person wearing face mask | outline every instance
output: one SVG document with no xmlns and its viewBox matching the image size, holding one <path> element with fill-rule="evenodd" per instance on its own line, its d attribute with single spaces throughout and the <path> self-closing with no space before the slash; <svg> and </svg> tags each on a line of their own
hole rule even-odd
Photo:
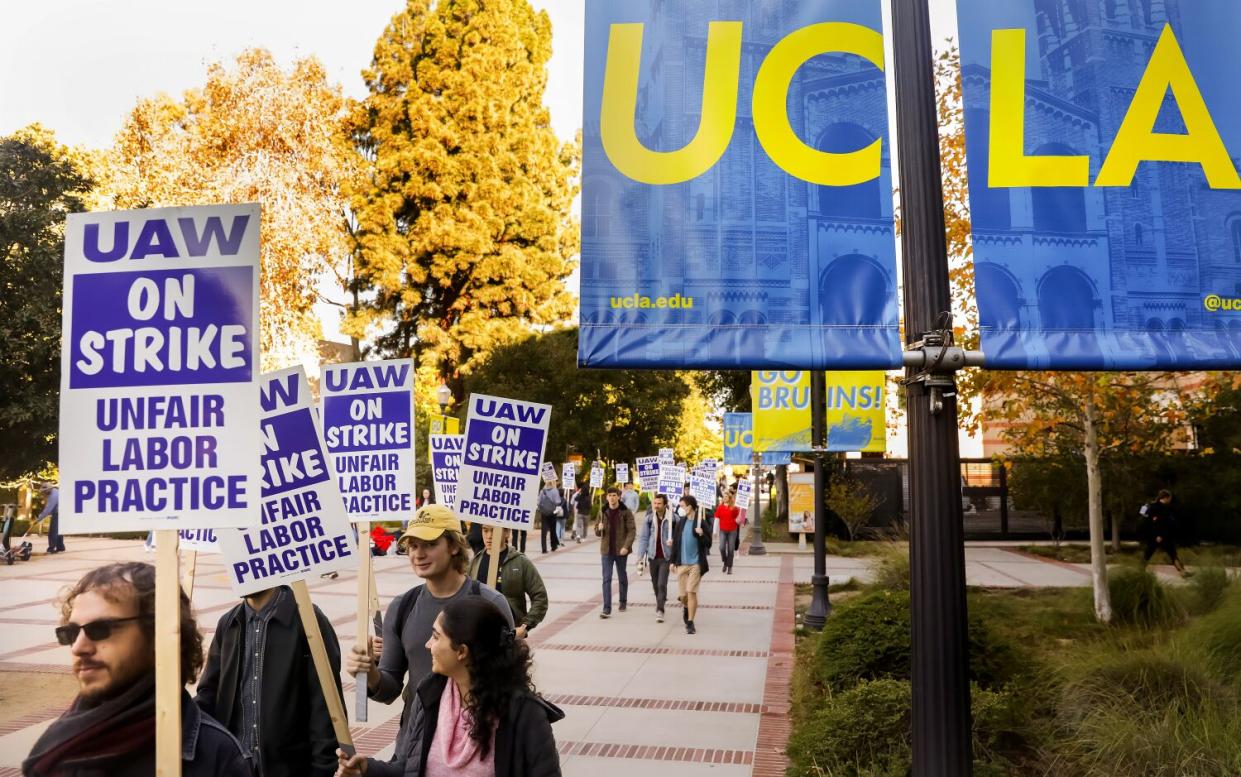
<svg viewBox="0 0 1241 777">
<path fill-rule="evenodd" d="M 393 599 L 383 620 L 383 638 L 369 637 L 369 646 L 354 645 L 346 660 L 346 672 L 352 676 L 366 672 L 368 697 L 388 705 L 399 696 L 405 695 L 404 716 L 409 712 L 410 693 L 431 670 L 431 657 L 426 647 L 435 618 L 450 602 L 469 597 L 478 597 L 491 602 L 501 609 L 511 627 L 512 617 L 507 599 L 496 590 L 467 576 L 469 561 L 468 546 L 460 531 L 460 524 L 453 511 L 444 505 L 432 504 L 419 509 L 396 547 L 408 554 L 412 571 L 425 581 Z"/>
<path fill-rule="evenodd" d="M 602 564 L 602 582 L 603 608 L 600 613 L 600 618 L 610 618 L 612 609 L 612 580 L 614 567 L 619 581 L 619 611 L 624 612 L 627 608 L 628 581 L 627 574 L 627 560 L 636 536 L 635 520 L 631 511 L 621 503 L 620 490 L 611 486 L 606 493 L 606 503 L 601 511 L 595 527 L 595 534 L 601 538 L 600 549 Z"/>
<path fill-rule="evenodd" d="M 425 647 L 431 657 L 431 674 L 421 681 L 413 694 L 412 712 L 402 723 L 391 760 L 381 761 L 361 755 L 348 756 L 339 749 L 337 777 L 560 777 L 561 771 L 552 724 L 564 718 L 564 712 L 535 693 L 531 677 L 531 657 L 526 641 L 517 639 L 511 626 L 494 605 L 476 596 L 450 602 L 435 619 Z"/>
<path fill-rule="evenodd" d="M 698 605 L 698 593 L 702 575 L 708 570 L 708 561 L 711 544 L 711 523 L 699 517 L 697 499 L 688 494 L 681 498 L 672 532 L 672 564 L 678 580 L 679 599 L 683 606 L 683 618 L 687 634 L 696 634 L 695 618 Z"/>
</svg>

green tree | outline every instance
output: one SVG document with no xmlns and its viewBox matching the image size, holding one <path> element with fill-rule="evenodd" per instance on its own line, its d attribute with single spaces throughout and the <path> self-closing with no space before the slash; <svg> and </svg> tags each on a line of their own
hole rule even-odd
<svg viewBox="0 0 1241 777">
<path fill-rule="evenodd" d="M 693 372 L 693 381 L 702 394 L 724 412 L 751 412 L 752 404 L 750 389 L 752 372 L 748 371 L 722 370 L 707 370 Z"/>
<path fill-rule="evenodd" d="M 577 349 L 576 328 L 528 335 L 523 339 L 495 348 L 463 379 L 466 393 L 480 393 L 549 404 L 553 409 L 545 454 L 548 460 L 560 463 L 571 447 L 591 461 L 598 450 L 606 460 L 632 461 L 635 456 L 652 455 L 661 447 L 676 447 L 681 438 L 679 421 L 685 417 L 687 403 L 692 414 L 706 406 L 693 407 L 689 382 L 679 373 L 668 371 L 606 370 L 578 370 L 574 365 Z M 697 451 L 681 447 L 677 455 L 692 455 Z M 719 456 L 718 445 L 709 455 Z"/>
<path fill-rule="evenodd" d="M 368 179 L 352 192 L 360 304 L 346 324 L 352 335 L 374 334 L 377 349 L 386 356 L 414 356 L 443 375 L 454 375 L 499 345 L 515 341 L 533 325 L 557 323 L 568 318 L 573 302 L 563 283 L 572 270 L 579 235 L 570 213 L 577 187 L 579 144 L 562 144 L 554 135 L 543 99 L 551 50 L 551 25 L 546 12 L 535 12 L 526 0 L 407 0 L 405 8 L 395 15 L 376 44 L 371 68 L 364 73 L 370 93 L 356 113 L 352 137 L 367 161 Z"/>
<path fill-rule="evenodd" d="M 82 155 L 59 144 L 49 130 L 33 125 L 0 139 L 0 245 L 4 261 L 0 268 L 0 341 L 3 345 L 3 368 L 0 378 L 0 478 L 14 478 L 40 469 L 56 458 L 60 372 L 61 294 L 63 275 L 64 227 L 67 214 L 84 210 L 94 184 Z"/>
</svg>

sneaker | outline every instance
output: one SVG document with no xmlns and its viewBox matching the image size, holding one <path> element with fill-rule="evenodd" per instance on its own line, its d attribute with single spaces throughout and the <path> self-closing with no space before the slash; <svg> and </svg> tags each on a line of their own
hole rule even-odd
<svg viewBox="0 0 1241 777">
<path fill-rule="evenodd" d="M 693 621 L 686 621 L 686 633 L 690 635 L 696 634 L 696 629 Z"/>
<path fill-rule="evenodd" d="M 609 611 L 601 611 L 599 615 L 600 619 L 606 619 L 610 618 L 611 614 Z"/>
<path fill-rule="evenodd" d="M 657 623 L 664 623 L 664 612 L 661 610 L 656 612 L 656 619 Z"/>
<path fill-rule="evenodd" d="M 618 608 L 619 612 L 625 612 L 627 609 L 627 604 L 623 603 L 621 603 Z"/>
</svg>

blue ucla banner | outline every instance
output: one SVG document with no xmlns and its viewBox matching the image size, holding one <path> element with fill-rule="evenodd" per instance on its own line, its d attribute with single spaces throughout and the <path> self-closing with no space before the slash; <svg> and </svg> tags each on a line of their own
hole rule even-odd
<svg viewBox="0 0 1241 777">
<path fill-rule="evenodd" d="M 1235 96 L 1241 77 L 1241 15 L 1234 0 L 1143 0 L 1114 2 L 958 0 L 968 172 L 979 320 L 988 368 L 1040 368 L 1082 370 L 1217 369 L 1241 365 L 1241 183 L 1235 161 L 1241 154 L 1241 103 Z"/>
<path fill-rule="evenodd" d="M 723 418 L 724 442 L 724 465 L 753 465 L 753 417 L 751 413 L 724 413 Z M 774 466 L 791 464 L 791 456 L 789 452 L 768 451 L 761 454 L 761 463 L 765 466 Z"/>
<path fill-rule="evenodd" d="M 888 368 L 900 365 L 891 181 L 880 0 L 749 0 L 720 11 L 719 3 L 627 3 L 587 0 L 579 363 L 591 367 L 785 368 Z"/>
</svg>

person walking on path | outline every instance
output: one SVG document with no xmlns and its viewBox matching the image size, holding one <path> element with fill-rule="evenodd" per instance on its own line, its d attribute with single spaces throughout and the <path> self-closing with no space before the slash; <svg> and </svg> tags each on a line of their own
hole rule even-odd
<svg viewBox="0 0 1241 777">
<path fill-rule="evenodd" d="M 43 509 L 36 519 L 36 524 L 50 515 L 50 522 L 48 532 L 48 555 L 66 551 L 63 538 L 59 531 L 58 511 L 59 503 L 59 489 L 54 483 L 46 482 L 41 485 L 41 491 L 46 497 L 47 501 Z"/>
<path fill-rule="evenodd" d="M 637 552 L 640 565 L 645 565 L 649 567 L 656 603 L 656 620 L 660 623 L 664 622 L 669 570 L 673 544 L 673 516 L 668 508 L 666 495 L 658 494 L 652 498 L 652 506 L 643 519 L 638 536 Z"/>
<path fill-rule="evenodd" d="M 511 531 L 506 527 L 502 531 L 502 548 L 500 552 L 496 587 L 507 599 L 516 628 L 517 637 L 523 639 L 545 618 L 549 605 L 549 599 L 545 584 L 534 563 L 525 555 L 509 547 Z M 489 553 L 475 555 L 470 567 L 470 578 L 483 583 L 487 580 L 491 561 Z M 482 530 L 487 547 L 491 547 L 494 529 L 487 525 Z"/>
<path fill-rule="evenodd" d="M 337 740 L 326 702 L 317 677 L 303 625 L 291 590 L 283 586 L 252 593 L 221 617 L 212 640 L 195 700 L 202 711 L 216 719 L 238 738 L 258 777 L 329 777 L 335 772 Z M 340 679 L 341 656 L 337 636 L 329 618 L 315 605 L 314 610 L 332 671 L 336 693 L 342 697 Z"/>
<path fill-rule="evenodd" d="M 587 538 L 587 527 L 590 523 L 593 501 L 591 490 L 584 485 L 577 488 L 574 499 L 575 514 L 574 535 L 578 543 Z"/>
<path fill-rule="evenodd" d="M 435 620 L 426 647 L 432 657 L 432 674 L 419 683 L 414 693 L 412 712 L 402 723 L 390 762 L 358 755 L 350 757 L 338 749 L 339 777 L 449 777 L 560 777 L 561 772 L 552 724 L 564 718 L 562 710 L 536 694 L 530 675 L 531 659 L 528 645 L 516 635 L 494 606 L 480 599 L 462 599 L 449 604 Z"/>
<path fill-rule="evenodd" d="M 698 595 L 701 579 L 708 569 L 708 560 L 711 543 L 711 524 L 697 515 L 698 509 L 697 499 L 687 494 L 681 499 L 673 529 L 672 561 L 678 581 L 679 599 L 683 606 L 683 618 L 687 634 L 696 634 L 695 618 L 698 604 Z"/>
<path fill-rule="evenodd" d="M 346 671 L 350 676 L 366 672 L 368 697 L 387 705 L 402 695 L 406 698 L 403 716 L 408 714 L 410 702 L 409 692 L 431 671 L 431 657 L 426 646 L 435 618 L 451 602 L 472 597 L 485 599 L 500 607 L 511 626 L 512 618 L 507 599 L 496 590 L 467 578 L 469 559 L 466 541 L 459 531 L 460 525 L 452 510 L 443 505 L 433 504 L 417 510 L 407 532 L 398 542 L 398 548 L 408 553 L 412 571 L 425 581 L 393 599 L 383 621 L 383 638 L 370 637 L 367 646 L 354 645 L 346 660 Z"/>
<path fill-rule="evenodd" d="M 606 493 L 606 503 L 595 526 L 595 534 L 601 538 L 600 549 L 602 564 L 602 584 L 603 606 L 599 617 L 606 619 L 612 615 L 612 592 L 611 587 L 614 567 L 619 581 L 619 611 L 624 612 L 627 608 L 628 579 L 627 574 L 627 560 L 635 539 L 635 520 L 632 512 L 621 503 L 619 489 L 610 486 Z"/>
<path fill-rule="evenodd" d="M 735 489 L 728 489 L 724 496 L 724 502 L 716 507 L 714 516 L 719 526 L 719 546 L 724 574 L 732 574 L 732 570 L 737 546 L 736 541 L 739 534 L 739 525 L 738 521 L 740 510 L 735 504 L 736 493 Z"/>
<path fill-rule="evenodd" d="M 149 777 L 156 773 L 155 632 L 155 568 L 149 564 L 128 561 L 97 568 L 84 575 L 62 599 L 60 626 L 55 629 L 58 643 L 69 647 L 79 693 L 65 712 L 45 729 L 21 766 L 24 777 Z M 181 693 L 181 773 L 186 777 L 246 777 L 253 773 L 239 743 L 228 730 L 201 710 L 183 689 Z M 202 639 L 187 596 L 182 590 L 179 597 L 181 685 L 192 683 L 203 661 Z"/>
<path fill-rule="evenodd" d="M 1189 574 L 1177 555 L 1177 540 L 1178 526 L 1171 506 L 1172 494 L 1167 489 L 1159 491 L 1156 500 L 1144 506 L 1141 511 L 1145 519 L 1143 528 L 1146 542 L 1143 564 L 1148 563 L 1156 551 L 1164 550 L 1177 570 L 1184 578 Z"/>
<path fill-rule="evenodd" d="M 640 495 L 632 482 L 623 484 L 623 490 L 621 494 L 621 502 L 635 515 L 639 512 L 640 499 Z"/>
<path fill-rule="evenodd" d="M 552 553 L 558 550 L 560 544 L 557 535 L 557 526 L 559 518 L 565 515 L 566 506 L 556 482 L 544 483 L 538 497 L 537 510 L 541 525 L 541 550 L 544 554 L 548 552 L 549 538 Z"/>
</svg>

